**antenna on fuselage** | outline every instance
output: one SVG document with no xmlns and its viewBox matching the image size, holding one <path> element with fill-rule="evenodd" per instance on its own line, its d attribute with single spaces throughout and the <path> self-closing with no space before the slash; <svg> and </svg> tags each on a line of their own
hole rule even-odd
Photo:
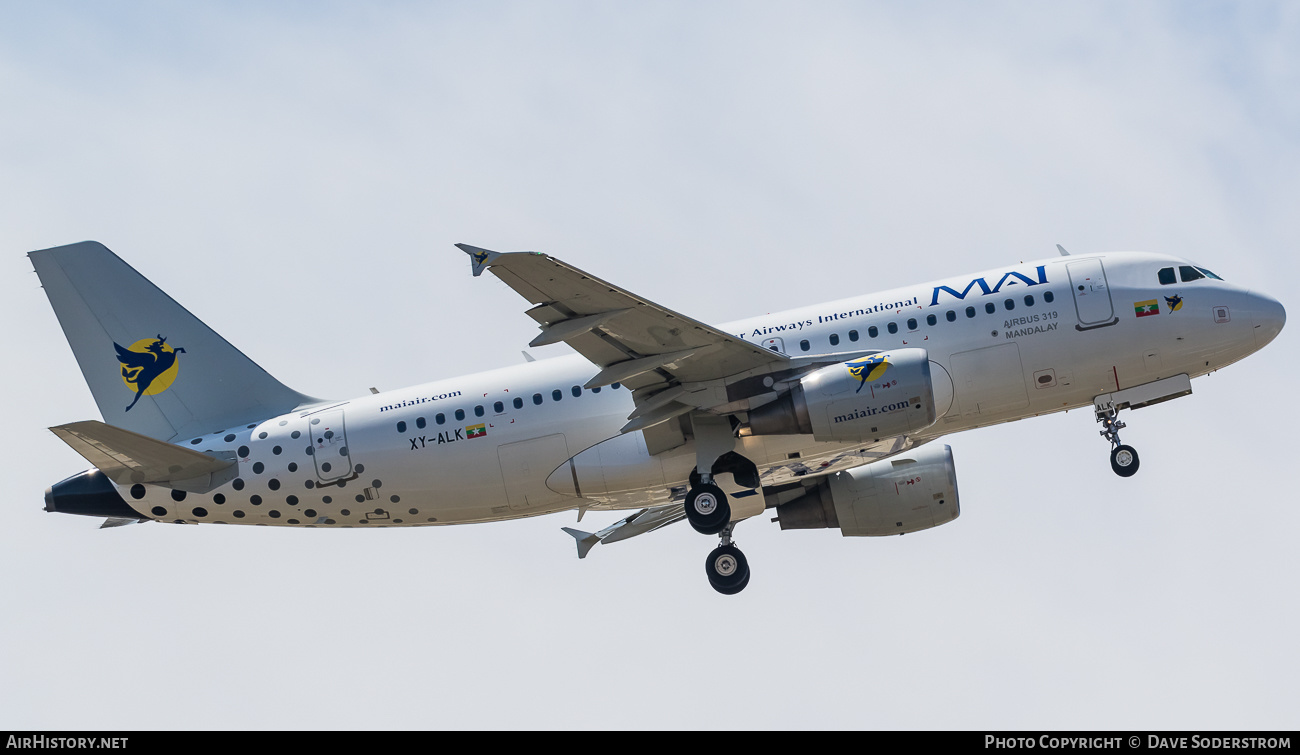
<svg viewBox="0 0 1300 755">
<path fill-rule="evenodd" d="M 1063 246 L 1057 243 L 1056 247 L 1061 255 L 1062 256 L 1070 256 L 1069 254 Z"/>
</svg>

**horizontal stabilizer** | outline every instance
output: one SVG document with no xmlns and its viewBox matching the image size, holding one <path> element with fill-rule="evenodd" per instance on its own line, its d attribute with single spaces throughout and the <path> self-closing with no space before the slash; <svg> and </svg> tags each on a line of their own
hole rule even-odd
<svg viewBox="0 0 1300 755">
<path fill-rule="evenodd" d="M 143 518 L 131 518 L 109 517 L 100 525 L 100 529 L 120 527 L 132 524 L 145 522 L 151 520 Z"/>
<path fill-rule="evenodd" d="M 195 493 L 205 493 L 234 478 L 238 470 L 234 454 L 222 457 L 178 446 L 96 421 L 83 421 L 49 428 L 60 438 L 118 485 L 131 485 L 139 483 L 151 483 Z"/>
</svg>

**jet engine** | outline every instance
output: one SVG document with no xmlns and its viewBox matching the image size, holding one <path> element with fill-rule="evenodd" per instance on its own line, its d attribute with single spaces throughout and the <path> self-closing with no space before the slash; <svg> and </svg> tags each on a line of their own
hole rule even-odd
<svg viewBox="0 0 1300 755">
<path fill-rule="evenodd" d="M 927 350 L 910 348 L 877 354 L 822 368 L 803 377 L 778 399 L 750 411 L 748 424 L 752 435 L 791 434 L 809 434 L 819 441 L 871 441 L 917 431 L 933 424 L 938 418 Z"/>
<path fill-rule="evenodd" d="M 951 449 L 948 445 L 928 446 L 828 476 L 802 496 L 776 507 L 777 519 L 782 529 L 815 529 L 839 527 L 844 536 L 880 536 L 910 533 L 938 526 L 951 521 L 959 516 L 959 503 Z"/>
</svg>

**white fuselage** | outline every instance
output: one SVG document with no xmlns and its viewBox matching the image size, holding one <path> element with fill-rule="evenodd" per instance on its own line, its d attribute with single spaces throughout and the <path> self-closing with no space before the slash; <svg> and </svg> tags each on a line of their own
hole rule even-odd
<svg viewBox="0 0 1300 755">
<path fill-rule="evenodd" d="M 598 369 L 577 354 L 342 401 L 315 405 L 250 425 L 172 441 L 191 449 L 239 454 L 239 478 L 201 496 L 150 485 L 119 486 L 122 497 L 143 516 L 163 521 L 321 526 L 450 524 L 499 520 L 576 508 L 634 508 L 681 499 L 696 458 L 692 441 L 652 456 L 640 431 L 619 435 L 634 405 L 626 387 L 580 388 Z M 1121 253 L 1049 259 L 730 323 L 721 330 L 795 357 L 907 348 L 928 350 L 940 418 L 924 432 L 871 444 L 818 442 L 801 435 L 739 437 L 735 450 L 758 465 L 764 485 L 845 469 L 948 433 L 1092 404 L 1095 396 L 1182 374 L 1197 378 L 1260 349 L 1282 326 L 1269 320 L 1276 301 L 1213 277 L 1162 285 L 1158 271 L 1190 266 L 1187 261 L 1156 254 Z M 718 480 L 734 496 L 735 519 L 760 512 L 764 497 Z"/>
</svg>

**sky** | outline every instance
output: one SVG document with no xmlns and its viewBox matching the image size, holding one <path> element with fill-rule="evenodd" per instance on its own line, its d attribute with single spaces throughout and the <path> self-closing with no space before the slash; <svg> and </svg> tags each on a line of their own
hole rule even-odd
<svg viewBox="0 0 1300 755">
<path fill-rule="evenodd" d="M 1141 250 L 1182 255 L 1294 308 L 1300 226 L 1300 5 L 1284 2 L 916 2 L 40 3 L 0 1 L 0 314 L 15 340 L 0 376 L 8 404 L 2 446 L 15 478 L 0 514 L 0 728 L 16 729 L 1198 729 L 1300 729 L 1300 563 L 1286 411 L 1298 363 L 1295 326 L 1245 361 L 1193 382 L 1194 396 L 1125 414 L 1124 438 L 1143 458 L 1135 478 L 1116 477 L 1090 411 L 1080 410 L 952 435 L 963 515 L 951 524 L 902 538 L 842 538 L 836 530 L 783 532 L 762 516 L 736 528 L 754 575 L 741 595 L 717 596 L 702 574 L 710 540 L 681 525 L 575 557 L 571 513 L 493 524 L 383 531 L 145 525 L 98 531 L 98 520 L 43 513 L 43 489 L 87 466 L 46 427 L 99 416 L 25 253 L 87 239 L 101 241 L 286 384 L 311 395 L 342 398 L 515 364 L 536 331 L 522 299 L 490 276 L 474 279 L 457 241 L 502 251 L 541 250 L 700 321 L 717 323 L 1057 254 Z M 595 531 L 620 515 L 591 513 L 581 526 Z M 538 359 L 566 354 L 563 345 L 534 350 Z"/>
</svg>

